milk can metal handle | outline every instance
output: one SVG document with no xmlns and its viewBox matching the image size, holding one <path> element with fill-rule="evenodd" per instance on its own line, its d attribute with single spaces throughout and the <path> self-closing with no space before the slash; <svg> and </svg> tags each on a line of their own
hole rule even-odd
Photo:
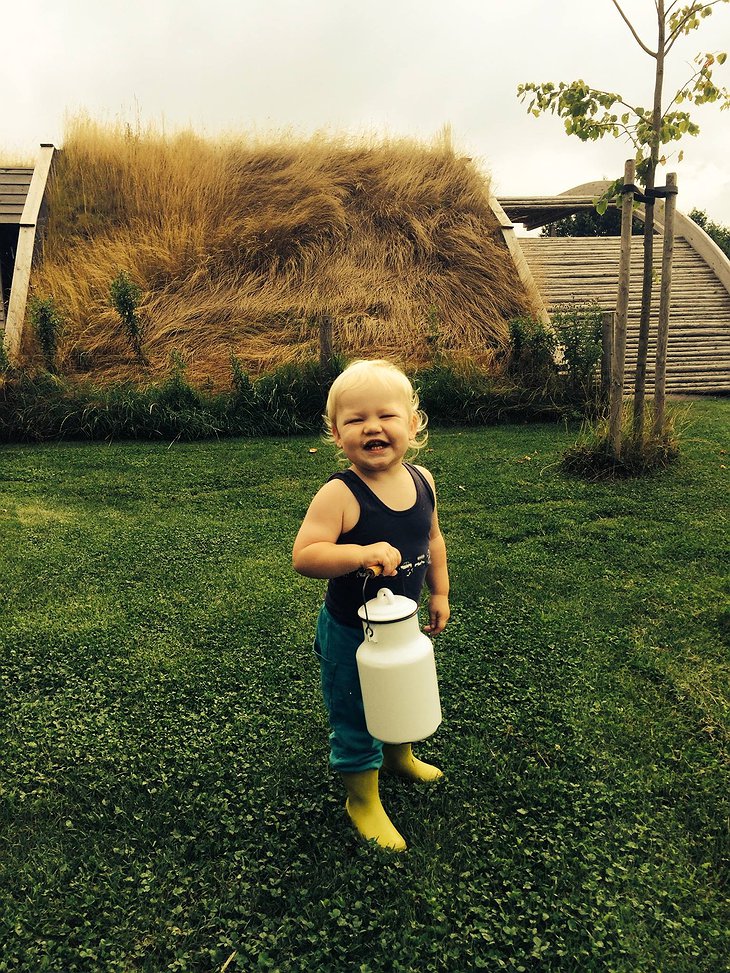
<svg viewBox="0 0 730 973">
<path fill-rule="evenodd" d="M 366 638 L 370 641 L 377 641 L 374 631 L 369 621 L 367 608 L 366 589 L 367 581 L 374 577 L 379 576 L 383 571 L 383 566 L 379 564 L 373 564 L 362 569 L 358 572 L 360 577 L 363 577 L 362 601 L 365 612 L 365 632 Z"/>
</svg>

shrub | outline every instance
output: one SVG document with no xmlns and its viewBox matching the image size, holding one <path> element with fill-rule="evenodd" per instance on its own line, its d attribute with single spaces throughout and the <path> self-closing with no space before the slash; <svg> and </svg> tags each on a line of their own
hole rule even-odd
<svg viewBox="0 0 730 973">
<path fill-rule="evenodd" d="M 569 418 L 574 410 L 572 405 L 568 410 L 553 397 L 544 394 L 544 390 L 532 388 L 508 378 L 499 379 L 479 369 L 442 362 L 415 374 L 413 381 L 430 422 L 448 425 L 474 425 L 493 424 L 505 421 L 533 421 Z"/>
<path fill-rule="evenodd" d="M 306 362 L 300 365 L 284 365 L 267 375 L 263 375 L 255 382 L 255 399 L 260 431 L 287 434 L 321 428 L 329 386 L 332 380 L 341 369 L 342 362 L 338 359 L 332 361 L 331 373 L 323 372 L 317 362 Z"/>
<path fill-rule="evenodd" d="M 597 390 L 596 368 L 602 357 L 602 310 L 597 303 L 582 304 L 564 305 L 556 310 L 552 316 L 552 322 L 555 329 L 559 349 L 562 353 L 563 364 L 561 371 L 564 382 L 564 390 L 570 401 L 586 401 L 594 398 Z"/>
<path fill-rule="evenodd" d="M 249 376 L 244 369 L 240 361 L 235 355 L 231 355 L 232 391 L 230 402 L 230 415 L 239 421 L 244 420 L 252 421 L 256 413 L 254 386 Z"/>
<path fill-rule="evenodd" d="M 30 319 L 40 346 L 46 368 L 51 372 L 56 372 L 56 360 L 58 344 L 63 330 L 63 320 L 55 305 L 52 297 L 45 298 L 31 297 L 29 304 Z"/>
<path fill-rule="evenodd" d="M 179 352 L 173 351 L 170 357 L 171 369 L 170 374 L 160 387 L 156 397 L 159 406 L 176 412 L 194 412 L 202 408 L 201 394 L 189 384 L 186 377 L 187 364 Z"/>
<path fill-rule="evenodd" d="M 554 330 L 548 325 L 534 318 L 525 316 L 513 318 L 509 323 L 511 347 L 510 374 L 529 386 L 546 388 L 550 386 L 555 375 L 555 356 L 557 348 L 557 339 Z"/>
<path fill-rule="evenodd" d="M 694 208 L 689 214 L 690 219 L 703 229 L 726 255 L 730 259 L 730 227 L 719 224 L 709 219 L 705 211 Z"/>
<path fill-rule="evenodd" d="M 664 434 L 657 437 L 652 433 L 653 409 L 645 409 L 643 437 L 633 437 L 632 408 L 628 404 L 623 408 L 622 423 L 622 445 L 620 458 L 616 459 L 612 453 L 608 419 L 601 420 L 594 426 L 585 426 L 577 443 L 566 451 L 561 462 L 562 469 L 566 472 L 588 480 L 636 477 L 666 469 L 679 459 L 679 448 L 676 415 L 667 414 Z"/>
<path fill-rule="evenodd" d="M 344 365 L 335 358 L 331 373 L 323 372 L 316 361 L 286 366 L 252 381 L 236 357 L 231 358 L 231 387 L 222 393 L 194 387 L 188 379 L 188 366 L 179 353 L 172 353 L 170 372 L 163 382 L 142 386 L 126 383 L 101 387 L 75 382 L 44 372 L 36 376 L 11 370 L 0 388 L 0 442 L 59 439 L 165 438 L 191 440 L 215 436 L 280 435 L 321 431 L 327 393 L 331 381 Z M 431 422 L 449 425 L 488 424 L 504 421 L 551 420 L 574 417 L 576 409 L 508 379 L 497 380 L 479 369 L 441 363 L 412 376 Z"/>
<path fill-rule="evenodd" d="M 109 294 L 111 304 L 119 314 L 125 335 L 139 361 L 145 365 L 146 361 L 142 346 L 144 327 L 137 310 L 142 294 L 141 288 L 133 282 L 125 271 L 121 271 L 111 282 Z"/>
<path fill-rule="evenodd" d="M 492 387 L 489 379 L 475 370 L 470 375 L 458 370 L 446 363 L 433 365 L 414 376 L 414 383 L 418 390 L 421 405 L 431 421 L 449 425 L 468 424 L 477 424 L 496 420 L 497 408 L 497 399 L 492 394 Z"/>
</svg>

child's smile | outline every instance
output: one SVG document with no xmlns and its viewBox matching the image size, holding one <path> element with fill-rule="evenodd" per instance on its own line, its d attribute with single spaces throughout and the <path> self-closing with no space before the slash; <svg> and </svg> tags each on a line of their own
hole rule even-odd
<svg viewBox="0 0 730 973">
<path fill-rule="evenodd" d="M 338 407 L 333 433 L 336 443 L 354 466 L 367 472 L 381 472 L 402 461 L 414 436 L 417 420 L 405 398 L 387 387 L 366 389 L 357 387 L 343 392 Z"/>
<path fill-rule="evenodd" d="M 382 440 L 371 440 L 365 443 L 365 449 L 370 452 L 374 452 L 381 451 L 389 446 L 389 444 Z"/>
</svg>

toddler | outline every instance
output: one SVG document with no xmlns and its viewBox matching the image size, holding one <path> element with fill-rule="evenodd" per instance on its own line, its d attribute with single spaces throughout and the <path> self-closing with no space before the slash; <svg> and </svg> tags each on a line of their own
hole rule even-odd
<svg viewBox="0 0 730 973">
<path fill-rule="evenodd" d="M 439 528 L 433 477 L 425 468 L 405 462 L 405 454 L 424 445 L 426 417 L 418 408 L 418 397 L 404 373 L 389 361 L 355 361 L 335 380 L 329 392 L 325 420 L 331 440 L 351 463 L 347 470 L 333 474 L 314 497 L 302 523 L 293 548 L 293 568 L 305 576 L 330 580 L 318 620 L 315 647 L 320 660 L 322 690 L 330 721 L 330 765 L 341 774 L 347 792 L 346 811 L 359 834 L 385 848 L 403 850 L 407 845 L 381 805 L 378 786 L 379 769 L 416 781 L 431 781 L 443 776 L 439 769 L 415 758 L 410 744 L 382 744 L 367 732 L 355 656 L 364 634 L 358 612 L 363 600 L 363 572 L 373 568 L 379 575 L 365 588 L 368 600 L 396 574 L 401 592 L 418 603 L 424 582 L 429 587 L 429 621 L 423 630 L 433 636 L 442 632 L 449 618 L 449 584 L 445 543 Z"/>
</svg>

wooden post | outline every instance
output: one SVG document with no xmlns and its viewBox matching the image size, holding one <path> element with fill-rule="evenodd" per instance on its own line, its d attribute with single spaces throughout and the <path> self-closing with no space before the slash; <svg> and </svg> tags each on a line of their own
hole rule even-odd
<svg viewBox="0 0 730 973">
<path fill-rule="evenodd" d="M 624 192 L 622 198 L 621 243 L 618 290 L 611 367 L 610 422 L 610 441 L 614 459 L 619 460 L 621 452 L 621 434 L 626 336 L 628 310 L 633 201 L 633 192 Z M 635 177 L 635 161 L 631 159 L 625 162 L 624 185 L 633 185 Z"/>
<path fill-rule="evenodd" d="M 615 315 L 615 311 L 602 311 L 602 347 L 601 370 L 601 397 L 605 403 L 610 400 L 611 379 L 611 375 L 614 339 Z"/>
<path fill-rule="evenodd" d="M 0 327 L 4 332 L 6 319 L 5 312 L 5 306 L 1 262 L 0 265 Z"/>
<path fill-rule="evenodd" d="M 672 267 L 674 244 L 674 221 L 676 205 L 676 193 L 670 192 L 666 198 L 664 210 L 664 227 L 661 283 L 658 321 L 655 375 L 654 412 L 652 433 L 654 437 L 661 437 L 664 431 L 666 370 L 670 304 L 671 298 Z M 671 190 L 677 188 L 677 173 L 668 173 L 667 178 L 667 188 Z"/>
<path fill-rule="evenodd" d="M 332 342 L 333 324 L 332 317 L 328 314 L 323 314 L 318 317 L 319 325 L 319 334 L 320 368 L 323 373 L 330 372 L 332 361 Z"/>
</svg>

